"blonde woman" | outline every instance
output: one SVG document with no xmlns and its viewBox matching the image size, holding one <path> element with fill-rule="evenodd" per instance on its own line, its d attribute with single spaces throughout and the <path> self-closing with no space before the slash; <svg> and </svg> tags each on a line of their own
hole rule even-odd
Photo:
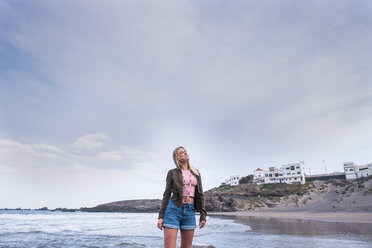
<svg viewBox="0 0 372 248">
<path fill-rule="evenodd" d="M 169 170 L 166 179 L 166 185 L 159 213 L 157 226 L 160 229 L 164 228 L 164 248 L 176 248 L 176 244 L 178 229 L 180 229 L 181 235 L 181 248 L 191 248 L 194 234 L 194 230 L 196 227 L 195 214 L 195 210 L 200 212 L 199 228 L 203 228 L 206 223 L 206 213 L 204 201 L 204 196 L 202 186 L 200 173 L 189 163 L 189 156 L 184 147 L 180 146 L 173 151 L 173 158 L 176 168 Z"/>
</svg>

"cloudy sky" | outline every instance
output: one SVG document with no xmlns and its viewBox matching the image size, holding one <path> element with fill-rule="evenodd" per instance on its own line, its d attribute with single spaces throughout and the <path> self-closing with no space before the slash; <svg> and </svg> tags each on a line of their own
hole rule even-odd
<svg viewBox="0 0 372 248">
<path fill-rule="evenodd" d="M 258 167 L 263 169 L 304 160 L 313 173 L 324 173 L 323 159 L 329 172 L 343 171 L 342 162 L 349 161 L 363 164 L 372 162 L 372 2 L 360 0 L 306 1 L 127 1 L 73 1 L 22 1 L 0 0 L 0 208 L 78 207 L 92 207 L 98 204 L 121 200 L 162 197 L 167 171 L 174 167 L 170 153 L 176 146 L 183 145 L 189 151 L 191 161 L 201 172 L 205 191 L 216 186 L 233 174 L 249 175 Z"/>
</svg>

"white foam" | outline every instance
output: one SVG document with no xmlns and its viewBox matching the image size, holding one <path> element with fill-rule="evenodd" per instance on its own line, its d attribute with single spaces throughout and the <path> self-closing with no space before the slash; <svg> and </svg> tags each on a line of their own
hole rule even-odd
<svg viewBox="0 0 372 248">
<path fill-rule="evenodd" d="M 137 236 L 150 235 L 156 237 L 162 237 L 163 233 L 156 228 L 157 218 L 157 214 L 141 213 L 92 213 L 76 212 L 72 213 L 50 212 L 45 213 L 23 214 L 14 213 L 12 214 L 0 214 L 0 222 L 3 224 L 1 228 L 0 233 L 5 232 L 33 232 L 56 233 L 66 234 L 71 232 L 76 233 L 83 233 L 91 235 L 126 236 Z M 208 218 L 207 225 L 202 229 L 198 229 L 196 235 L 200 236 L 207 235 L 211 233 L 236 232 L 244 232 L 252 230 L 249 226 L 236 223 L 232 220 L 226 219 Z"/>
<path fill-rule="evenodd" d="M 0 233 L 5 232 L 37 232 L 54 233 L 77 232 L 82 232 L 91 234 L 108 235 L 143 235 L 145 231 L 150 231 L 156 227 L 157 218 L 157 214 L 138 214 L 116 213 L 84 213 L 80 212 L 70 213 L 50 213 L 48 212 L 44 214 L 39 213 L 31 214 L 0 214 L 0 222 L 3 224 L 1 228 Z"/>
</svg>

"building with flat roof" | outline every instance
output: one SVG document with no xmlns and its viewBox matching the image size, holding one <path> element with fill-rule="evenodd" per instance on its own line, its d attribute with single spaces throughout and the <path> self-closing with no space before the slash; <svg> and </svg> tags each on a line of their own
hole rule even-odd
<svg viewBox="0 0 372 248">
<path fill-rule="evenodd" d="M 344 165 L 343 163 L 346 179 L 356 179 L 357 177 L 356 170 L 358 169 L 356 165 L 355 166 L 354 162 L 344 162 Z"/>
<path fill-rule="evenodd" d="M 353 162 L 344 162 L 344 168 L 346 179 L 355 179 L 365 177 L 372 175 L 372 163 L 371 163 L 364 165 L 357 165 Z"/>
<path fill-rule="evenodd" d="M 232 176 L 231 176 L 222 183 L 221 185 L 230 185 L 232 186 L 239 185 L 239 181 L 241 178 L 242 177 L 238 175 L 234 175 Z"/>
<path fill-rule="evenodd" d="M 254 172 L 254 180 L 258 183 L 286 183 L 290 184 L 295 183 L 299 183 L 304 184 L 305 182 L 306 170 L 306 165 L 304 161 L 299 161 L 298 163 L 294 163 L 282 165 L 281 164 L 280 168 L 273 167 L 269 167 L 269 170 L 257 171 L 256 169 Z M 264 175 L 264 179 L 262 182 L 262 179 L 258 176 L 262 174 Z"/>
</svg>

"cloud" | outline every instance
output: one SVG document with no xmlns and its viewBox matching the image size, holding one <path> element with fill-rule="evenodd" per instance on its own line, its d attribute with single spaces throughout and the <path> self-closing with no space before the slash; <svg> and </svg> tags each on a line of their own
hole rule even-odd
<svg viewBox="0 0 372 248">
<path fill-rule="evenodd" d="M 23 166 L 27 167 L 29 165 L 36 165 L 38 161 L 47 160 L 53 160 L 59 157 L 59 153 L 63 152 L 62 150 L 54 146 L 43 144 L 23 144 L 19 142 L 11 140 L 0 140 L 0 162 L 3 166 L 6 165 L 10 165 Z"/>
<path fill-rule="evenodd" d="M 126 199 L 151 198 L 161 194 L 161 189 L 154 188 L 153 183 L 162 175 L 154 154 L 132 147 L 112 147 L 117 152 L 100 151 L 100 148 L 95 148 L 96 153 L 88 154 L 75 154 L 67 145 L 65 150 L 59 147 L 48 144 L 25 144 L 9 139 L 0 141 L 0 182 L 13 192 L 6 199 L 7 207 L 16 206 L 33 207 L 38 208 L 43 206 L 56 207 L 71 207 L 94 206 L 102 203 Z M 139 178 L 142 180 L 138 191 L 128 191 L 134 184 L 138 183 Z M 30 194 L 35 191 L 32 198 L 22 197 L 23 203 L 18 194 Z M 87 136 L 91 138 L 104 137 L 100 135 Z"/>
<path fill-rule="evenodd" d="M 0 178 L 1 182 L 6 184 L 13 194 L 8 194 L 3 200 L 0 207 L 22 207 L 39 208 L 47 205 L 49 208 L 66 207 L 72 208 L 91 207 L 104 203 L 121 200 L 154 198 L 155 195 L 161 195 L 162 188 L 153 187 L 154 179 L 161 176 L 156 171 L 138 168 L 135 170 L 127 171 L 118 169 L 96 168 L 90 166 L 83 163 L 76 163 L 63 167 L 51 165 L 47 168 L 40 168 L 37 170 L 26 170 L 21 174 L 17 174 L 1 171 Z M 138 190 L 132 190 L 134 184 Z M 140 179 L 142 183 L 138 183 Z M 25 197 L 18 197 L 21 195 Z"/>
<path fill-rule="evenodd" d="M 46 151 L 52 152 L 60 154 L 63 153 L 63 149 L 57 147 L 52 145 L 42 144 L 33 144 L 32 147 L 33 147 L 37 150 Z"/>
<path fill-rule="evenodd" d="M 118 161 L 122 161 L 129 165 L 137 167 L 137 165 L 150 167 L 157 157 L 156 154 L 155 154 L 131 147 L 124 146 L 120 146 L 118 150 L 114 151 L 109 151 L 101 152 L 96 156 L 98 159 L 105 160 Z"/>
<path fill-rule="evenodd" d="M 122 151 L 124 155 L 125 156 L 133 158 L 151 158 L 156 157 L 156 155 L 150 152 L 146 152 L 138 149 L 135 149 L 131 147 L 121 147 Z"/>
<path fill-rule="evenodd" d="M 103 142 L 107 137 L 105 134 L 101 133 L 97 133 L 93 134 L 88 134 L 81 137 L 76 140 L 72 145 L 72 147 L 77 149 L 80 150 L 88 150 L 100 148 L 105 145 L 104 144 Z"/>
<path fill-rule="evenodd" d="M 66 146 L 65 151 L 63 148 L 48 144 L 25 144 L 12 140 L 0 140 L 0 163 L 2 167 L 7 169 L 42 168 L 58 167 L 65 168 L 73 164 L 84 164 L 92 168 L 97 168 L 110 170 L 111 169 L 130 170 L 134 167 L 145 165 L 148 167 L 156 161 L 156 155 L 136 148 L 125 146 L 120 146 L 116 147 L 111 145 L 113 151 L 103 151 L 103 141 L 107 138 L 105 134 L 89 134 L 81 137 L 71 146 Z M 76 153 L 76 149 L 83 149 L 90 152 Z"/>
<path fill-rule="evenodd" d="M 119 151 L 116 151 L 112 152 L 102 152 L 97 155 L 97 158 L 105 160 L 106 159 L 115 161 L 119 161 L 123 159 L 122 154 L 123 153 Z"/>
</svg>

